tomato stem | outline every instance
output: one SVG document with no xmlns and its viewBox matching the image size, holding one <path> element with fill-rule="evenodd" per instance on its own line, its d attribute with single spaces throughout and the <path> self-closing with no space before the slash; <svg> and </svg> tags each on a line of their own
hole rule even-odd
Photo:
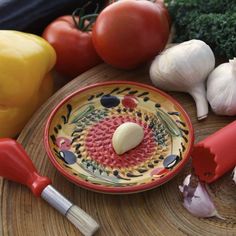
<svg viewBox="0 0 236 236">
<path fill-rule="evenodd" d="M 92 25 L 95 21 L 98 15 L 99 14 L 92 14 L 84 16 L 84 19 L 90 19 L 89 22 L 89 24 L 83 27 L 82 31 L 87 31 L 91 30 L 91 27 Z"/>
<path fill-rule="evenodd" d="M 74 10 L 72 14 L 72 18 L 76 27 L 76 28 L 80 30 L 83 26 L 83 22 L 80 20 L 81 18 L 84 14 L 84 9 L 82 8 L 78 8 Z M 76 17 L 78 14 L 79 18 L 78 23 Z"/>
<path fill-rule="evenodd" d="M 99 10 L 99 4 L 97 2 L 96 6 L 96 10 L 95 8 L 94 14 L 97 14 Z"/>
<path fill-rule="evenodd" d="M 91 18 L 95 18 L 99 15 L 97 14 L 90 14 L 86 15 L 80 18 L 83 20 Z"/>
<path fill-rule="evenodd" d="M 86 31 L 90 31 L 91 29 L 91 27 L 95 21 L 97 17 L 92 17 L 89 22 L 89 24 L 88 24 L 81 30 L 85 32 Z"/>
<path fill-rule="evenodd" d="M 82 7 L 83 9 L 87 9 L 85 8 L 88 7 L 90 4 L 91 6 L 92 1 L 89 1 L 85 3 Z"/>
<path fill-rule="evenodd" d="M 74 10 L 72 14 L 72 18 L 76 28 L 79 30 L 84 31 L 89 31 L 91 29 L 91 25 L 93 24 L 96 19 L 98 15 L 99 5 L 97 4 L 96 6 L 95 13 L 91 14 L 85 15 L 85 7 L 87 7 L 91 1 L 89 3 L 85 4 L 82 8 L 78 8 Z M 89 20 L 89 25 L 88 23 L 85 27 L 85 20 Z M 78 17 L 78 22 L 77 19 L 77 15 Z"/>
<path fill-rule="evenodd" d="M 109 0 L 109 4 L 111 4 L 115 2 L 118 2 L 120 0 Z M 157 1 L 155 0 L 146 0 L 154 3 Z"/>
</svg>

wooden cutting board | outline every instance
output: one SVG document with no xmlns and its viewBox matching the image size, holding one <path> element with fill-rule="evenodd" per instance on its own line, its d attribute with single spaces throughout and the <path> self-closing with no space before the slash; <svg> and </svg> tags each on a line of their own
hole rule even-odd
<svg viewBox="0 0 236 236">
<path fill-rule="evenodd" d="M 29 155 L 41 174 L 50 177 L 53 181 L 53 185 L 70 200 L 90 214 L 100 223 L 101 227 L 99 231 L 96 235 L 107 236 L 124 236 L 128 235 L 132 236 L 161 235 L 167 236 L 172 235 L 178 236 L 183 235 L 236 235 L 236 187 L 231 179 L 230 172 L 218 181 L 210 186 L 211 194 L 218 208 L 219 212 L 226 220 L 221 220 L 216 218 L 206 219 L 199 219 L 192 216 L 186 211 L 182 205 L 182 198 L 178 188 L 184 178 L 190 169 L 190 162 L 186 167 L 178 176 L 162 186 L 146 192 L 129 195 L 108 195 L 92 192 L 81 188 L 67 181 L 53 166 L 50 162 L 44 149 L 43 142 L 43 132 L 46 119 L 53 108 L 58 102 L 72 92 L 80 88 L 93 83 L 110 80 L 128 80 L 146 83 L 150 84 L 147 68 L 142 68 L 138 70 L 129 72 L 112 68 L 106 65 L 101 65 L 86 72 L 69 83 L 61 89 L 38 110 L 20 135 L 18 141 L 22 143 Z M 61 215 L 41 199 L 36 199 L 27 188 L 6 180 L 0 182 L 1 191 L 0 194 L 1 201 L 0 214 L 0 234 L 6 236 L 14 236 L 71 235 L 80 235 L 79 231 L 73 226 Z M 196 112 L 195 105 L 192 99 L 189 95 L 181 93 L 171 93 L 183 106 L 186 110 L 191 118 L 195 131 L 195 136 L 196 142 L 202 139 L 225 125 L 235 119 L 235 117 L 221 117 L 210 114 L 206 120 L 200 122 L 196 120 Z"/>
</svg>

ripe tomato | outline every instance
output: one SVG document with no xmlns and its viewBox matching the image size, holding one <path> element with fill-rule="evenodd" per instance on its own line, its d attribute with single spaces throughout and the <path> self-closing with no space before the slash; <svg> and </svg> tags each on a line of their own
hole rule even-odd
<svg viewBox="0 0 236 236">
<path fill-rule="evenodd" d="M 154 2 L 160 6 L 162 10 L 164 15 L 165 15 L 167 19 L 169 24 L 169 28 L 171 28 L 171 20 L 170 15 L 167 8 L 164 3 L 164 0 L 155 0 Z"/>
<path fill-rule="evenodd" d="M 162 9 L 163 12 L 166 16 L 169 23 L 169 27 L 171 27 L 171 21 L 169 13 L 164 3 L 164 0 L 152 0 L 153 3 L 155 3 L 159 4 Z M 120 1 L 118 0 L 107 0 L 106 2 L 105 0 L 105 4 L 106 6 L 115 2 Z M 139 1 L 140 1 L 140 0 L 136 0 Z M 145 0 L 148 1 L 150 0 Z M 142 1 L 144 0 L 141 0 Z"/>
<path fill-rule="evenodd" d="M 92 31 L 83 31 L 77 28 L 71 16 L 64 16 L 60 17 L 47 26 L 42 36 L 52 45 L 55 50 L 57 55 L 56 70 L 61 73 L 71 78 L 75 77 L 80 74 L 94 66 L 98 64 L 102 61 L 95 51 L 92 41 Z M 78 22 L 79 17 L 76 17 Z"/>
<path fill-rule="evenodd" d="M 167 18 L 159 4 L 153 3 L 145 0 L 141 1 L 131 0 L 125 0 L 116 2 L 106 7 L 99 15 L 93 28 L 92 37 L 95 49 L 102 59 L 107 63 L 119 68 L 128 69 L 134 68 L 152 58 L 162 50 L 163 50 L 167 42 L 169 33 L 169 26 Z"/>
</svg>

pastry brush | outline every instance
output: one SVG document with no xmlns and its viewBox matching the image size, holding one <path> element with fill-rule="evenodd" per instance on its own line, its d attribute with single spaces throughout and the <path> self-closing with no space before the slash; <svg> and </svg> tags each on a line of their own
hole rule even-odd
<svg viewBox="0 0 236 236">
<path fill-rule="evenodd" d="M 51 185 L 51 181 L 48 177 L 40 176 L 37 171 L 35 167 L 22 146 L 16 141 L 8 138 L 0 139 L 0 175 L 5 178 L 12 181 L 20 183 L 27 186 L 31 190 L 34 195 L 38 197 L 40 196 L 52 206 L 56 209 L 62 214 L 73 224 L 86 236 L 92 235 L 98 230 L 99 226 L 97 222 L 90 216 L 84 211 L 80 208 L 72 203 L 61 194 Z"/>
</svg>

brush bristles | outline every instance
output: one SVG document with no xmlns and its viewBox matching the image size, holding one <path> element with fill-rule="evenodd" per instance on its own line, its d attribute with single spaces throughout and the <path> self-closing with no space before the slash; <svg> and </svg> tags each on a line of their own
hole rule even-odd
<svg viewBox="0 0 236 236">
<path fill-rule="evenodd" d="M 86 236 L 90 236 L 92 235 L 98 230 L 99 226 L 97 222 L 90 216 L 84 211 L 80 208 L 75 205 L 73 205 L 68 211 L 66 214 L 67 219 L 73 224 Z"/>
</svg>

